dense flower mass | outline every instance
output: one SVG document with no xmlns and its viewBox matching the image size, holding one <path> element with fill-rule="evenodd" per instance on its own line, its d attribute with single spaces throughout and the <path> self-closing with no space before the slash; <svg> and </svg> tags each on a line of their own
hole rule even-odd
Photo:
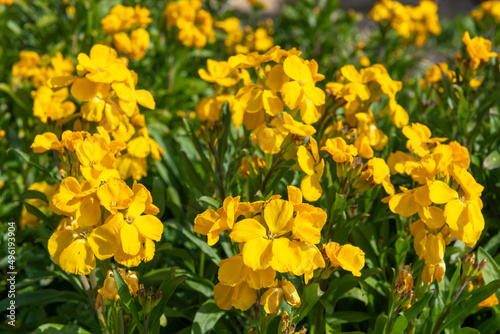
<svg viewBox="0 0 500 334">
<path fill-rule="evenodd" d="M 338 1 L 217 1 L 183 0 L 148 1 L 66 0 L 54 7 L 50 0 L 24 1 L 0 0 L 0 54 L 0 212 L 2 241 L 2 268 L 11 276 L 5 286 L 11 306 L 0 332 L 42 332 L 164 333 L 187 332 L 256 333 L 355 332 L 414 333 L 491 332 L 498 312 L 500 273 L 498 269 L 500 139 L 499 104 L 499 1 L 483 1 L 469 16 L 439 19 L 442 2 L 422 0 L 410 5 L 390 0 L 377 0 L 368 16 L 372 21 L 366 29 L 363 14 L 341 8 Z"/>
<path fill-rule="evenodd" d="M 268 314 L 276 314 L 284 298 L 293 307 L 299 307 L 301 302 L 295 287 L 292 283 L 283 277 L 280 281 L 275 277 L 286 273 L 292 276 L 303 276 L 306 283 L 313 278 L 315 270 L 325 268 L 325 257 L 330 261 L 332 267 L 340 266 L 358 276 L 364 265 L 364 253 L 356 247 L 349 245 L 344 245 L 346 252 L 350 247 L 358 253 L 352 257 L 331 250 L 332 243 L 325 247 L 325 256 L 316 245 L 321 242 L 321 232 L 327 219 L 326 211 L 302 202 L 302 193 L 297 187 L 288 186 L 288 200 L 284 200 L 277 194 L 266 201 L 248 202 L 240 202 L 240 197 L 224 199 L 224 206 L 216 211 L 208 210 L 198 215 L 195 220 L 194 231 L 208 236 L 208 245 L 214 245 L 219 239 L 221 233 L 228 231 L 231 240 L 239 244 L 240 253 L 219 263 L 218 283 L 214 290 L 215 303 L 222 309 L 238 308 L 246 311 L 257 299 L 257 290 L 268 288 L 261 296 L 260 303 Z"/>
<path fill-rule="evenodd" d="M 438 35 L 441 33 L 441 27 L 439 23 L 437 12 L 438 6 L 434 1 L 426 0 L 421 0 L 417 6 L 404 5 L 397 1 L 387 0 L 382 0 L 374 5 L 369 15 L 375 22 L 384 22 L 389 24 L 391 28 L 395 30 L 397 34 L 405 38 L 406 41 L 413 40 L 416 46 L 420 47 L 423 46 L 428 38 L 429 34 Z"/>
</svg>

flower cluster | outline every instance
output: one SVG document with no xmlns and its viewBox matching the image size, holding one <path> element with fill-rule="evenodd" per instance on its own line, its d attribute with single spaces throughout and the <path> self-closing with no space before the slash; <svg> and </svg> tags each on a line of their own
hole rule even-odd
<svg viewBox="0 0 500 334">
<path fill-rule="evenodd" d="M 36 154 L 52 150 L 58 164 L 60 184 L 50 198 L 50 209 L 63 218 L 49 240 L 48 249 L 55 262 L 65 271 L 80 275 L 90 273 L 96 266 L 96 259 L 103 260 L 113 257 L 119 263 L 129 267 L 137 266 L 141 262 L 153 259 L 155 248 L 154 241 L 160 241 L 164 226 L 156 216 L 160 210 L 154 205 L 150 192 L 142 185 L 135 181 L 131 189 L 124 180 L 131 176 L 138 179 L 145 175 L 147 169 L 145 157 L 149 155 L 159 160 L 162 149 L 148 136 L 144 121 L 144 116 L 140 114 L 137 103 L 154 109 L 154 101 L 150 93 L 144 90 L 136 90 L 137 75 L 128 69 L 117 57 L 116 51 L 103 45 L 95 45 L 89 55 L 81 53 L 78 57 L 77 76 L 54 77 L 48 80 L 49 86 L 56 91 L 71 86 L 71 95 L 84 103 L 80 113 L 67 117 L 61 125 L 73 122 L 73 130 L 66 130 L 59 136 L 60 128 L 56 128 L 56 133 L 48 132 L 36 136 L 31 148 Z M 134 125 L 141 127 L 136 132 Z M 133 161 L 144 161 L 135 165 Z"/>
<path fill-rule="evenodd" d="M 440 35 L 441 29 L 437 13 L 438 6 L 434 1 L 426 0 L 421 0 L 418 6 L 404 5 L 397 1 L 387 0 L 382 0 L 374 5 L 369 15 L 375 22 L 383 22 L 389 24 L 391 28 L 395 30 L 398 35 L 404 37 L 406 42 L 413 38 L 415 45 L 419 47 L 424 45 L 430 33 L 434 35 Z"/>
<path fill-rule="evenodd" d="M 166 19 L 167 28 L 171 28 L 176 27 L 178 30 L 178 38 L 184 46 L 191 47 L 202 48 L 206 46 L 207 41 L 211 43 L 215 42 L 215 33 L 213 27 L 213 19 L 210 13 L 201 8 L 203 3 L 199 0 L 181 0 L 168 2 L 164 11 Z"/>
<path fill-rule="evenodd" d="M 284 275 L 303 276 L 306 283 L 313 277 L 315 270 L 326 266 L 325 258 L 330 261 L 332 269 L 341 266 L 359 276 L 359 271 L 364 265 L 364 253 L 358 249 L 354 253 L 349 249 L 350 245 L 343 246 L 333 243 L 326 245 L 324 254 L 315 246 L 321 242 L 321 231 L 328 217 L 324 210 L 302 202 L 302 195 L 299 189 L 288 185 L 288 200 L 284 200 L 277 194 L 266 201 L 248 202 L 240 202 L 240 197 L 228 197 L 224 200 L 223 207 L 215 211 L 210 209 L 198 215 L 195 220 L 194 232 L 208 236 L 208 244 L 213 245 L 218 242 L 221 233 L 228 230 L 231 241 L 239 244 L 240 253 L 219 263 L 218 283 L 214 290 L 215 303 L 222 309 L 238 308 L 245 311 L 254 304 L 261 289 L 266 289 L 260 296 L 260 303 L 268 314 L 276 314 L 284 298 L 293 307 L 298 307 L 301 302 L 295 287 Z M 238 220 L 240 216 L 245 218 Z"/>
<path fill-rule="evenodd" d="M 370 109 L 371 104 L 381 99 L 384 94 L 390 99 L 388 105 L 379 113 L 378 117 L 382 117 L 389 112 L 392 121 L 399 129 L 409 123 L 409 116 L 402 106 L 396 102 L 396 93 L 402 89 L 402 82 L 398 81 L 392 80 L 384 66 L 380 64 L 376 64 L 366 68 L 363 68 L 359 71 L 352 65 L 343 66 L 336 82 L 331 82 L 326 85 L 328 95 L 333 97 L 338 105 L 342 105 L 345 111 L 345 121 L 351 127 L 357 128 L 358 137 L 356 146 L 359 148 L 363 146 L 367 148 L 366 153 L 359 153 L 363 158 L 371 158 L 373 154 L 372 148 L 379 151 L 383 149 L 388 141 L 388 137 L 376 126 L 375 117 Z"/>
<path fill-rule="evenodd" d="M 261 24 L 255 31 L 248 24 L 242 31 L 240 24 L 240 20 L 235 17 L 230 17 L 222 21 L 215 22 L 215 27 L 216 27 L 224 31 L 227 35 L 225 41 L 225 45 L 229 54 L 246 54 L 253 51 L 264 52 L 274 46 L 274 40 L 270 35 L 274 34 L 274 29 L 272 29 L 272 19 L 266 20 L 265 24 Z"/>
<path fill-rule="evenodd" d="M 49 150 L 57 150 L 63 167 L 70 172 L 72 176 L 64 178 L 49 202 L 53 212 L 63 217 L 58 227 L 49 240 L 49 251 L 55 261 L 63 270 L 76 274 L 87 274 L 96 267 L 95 258 L 103 260 L 114 256 L 116 261 L 128 267 L 136 266 L 142 261 L 146 262 L 152 259 L 155 249 L 154 241 L 159 241 L 163 231 L 163 224 L 155 216 L 160 211 L 152 203 L 151 193 L 142 185 L 135 182 L 132 189 L 120 178 L 118 171 L 114 168 L 117 154 L 127 146 L 123 142 L 112 140 L 102 127 L 98 127 L 98 133 L 91 135 L 83 130 L 75 132 L 68 130 L 63 133 L 61 142 L 53 133 L 46 133 L 35 138 L 32 148 L 37 154 Z"/>
<path fill-rule="evenodd" d="M 70 118 L 81 117 L 81 122 L 75 122 L 75 129 L 97 123 L 116 140 L 126 144 L 127 152 L 121 155 L 118 162 L 120 175 L 124 180 L 131 176 L 137 180 L 147 175 L 147 168 L 146 157 L 150 156 L 157 161 L 164 152 L 154 140 L 150 138 L 147 130 L 144 117 L 140 112 L 138 105 L 151 109 L 155 109 L 155 102 L 150 92 L 143 89 L 136 89 L 138 78 L 137 74 L 128 68 L 117 56 L 117 52 L 113 49 L 103 45 L 95 45 L 91 50 L 89 55 L 82 53 L 78 56 L 77 76 L 54 77 L 49 80 L 49 86 L 56 91 L 71 85 L 70 91 L 72 96 L 83 103 L 79 114 L 70 115 Z"/>
<path fill-rule="evenodd" d="M 113 45 L 117 50 L 126 54 L 133 60 L 143 59 L 150 43 L 150 38 L 149 34 L 145 29 L 152 21 L 150 15 L 150 11 L 146 8 L 136 4 L 135 8 L 118 4 L 113 7 L 108 15 L 101 20 L 101 24 L 104 31 L 113 38 Z M 126 32 L 130 31 L 130 35 Z"/>
<path fill-rule="evenodd" d="M 477 21 L 481 21 L 485 19 L 486 18 L 493 18 L 496 23 L 500 22 L 500 2 L 496 1 L 484 1 L 480 3 L 480 7 L 477 9 L 473 10 L 470 14 L 472 18 Z"/>
<path fill-rule="evenodd" d="M 95 306 L 97 310 L 103 305 L 101 304 L 108 300 L 112 300 L 116 302 L 120 297 L 118 293 L 114 277 L 114 274 L 112 270 L 108 270 L 107 274 L 102 287 L 98 290 L 98 294 L 96 298 L 96 302 Z M 136 297 L 139 289 L 138 280 L 136 272 L 128 270 L 126 273 L 123 268 L 119 268 L 118 271 L 119 274 L 127 285 L 129 291 L 132 296 Z"/>
<path fill-rule="evenodd" d="M 229 102 L 233 122 L 237 128 L 242 124 L 248 129 L 252 131 L 251 136 L 253 144 L 258 144 L 264 153 L 269 153 L 273 154 L 279 152 L 284 139 L 290 134 L 301 137 L 305 137 L 317 132 L 310 124 L 319 120 L 322 114 L 325 94 L 320 88 L 316 87 L 316 82 L 323 80 L 324 76 L 318 73 L 318 66 L 315 60 L 306 61 L 299 57 L 300 52 L 295 49 L 287 51 L 277 46 L 262 54 L 253 52 L 246 55 L 240 54 L 230 57 L 227 62 L 208 61 L 208 73 L 204 70 L 199 71 L 200 75 L 204 80 L 215 83 L 215 96 L 204 98 L 197 107 L 196 112 L 200 120 L 218 121 L 220 117 L 220 111 L 225 102 Z M 253 68 L 257 78 L 256 82 L 252 81 L 248 69 Z M 302 122 L 296 121 L 292 116 L 299 111 Z"/>
<path fill-rule="evenodd" d="M 456 54 L 455 61 L 462 74 L 467 77 L 468 77 L 467 73 L 470 71 L 474 74 L 478 71 L 482 69 L 490 59 L 498 56 L 497 52 L 492 52 L 492 43 L 487 39 L 480 37 L 475 37 L 471 39 L 468 31 L 466 31 L 462 38 L 462 42 L 465 44 L 467 53 L 469 57 L 465 58 L 460 54 Z"/>
<path fill-rule="evenodd" d="M 399 173 L 409 175 L 416 186 L 411 189 L 400 187 L 401 191 L 384 199 L 391 211 L 404 217 L 411 217 L 418 213 L 420 219 L 412 223 L 410 227 L 411 233 L 414 237 L 414 247 L 419 257 L 425 260 L 425 267 L 422 275 L 425 282 L 429 284 L 435 279 L 441 282 L 445 269 L 445 265 L 443 259 L 446 245 L 450 243 L 452 237 L 463 241 L 469 247 L 473 247 L 479 238 L 484 227 L 484 219 L 481 212 L 482 207 L 481 194 L 483 187 L 475 181 L 473 177 L 467 170 L 470 164 L 469 152 L 465 147 L 456 142 L 441 144 L 446 138 L 432 138 L 430 130 L 424 124 L 414 123 L 403 128 L 403 134 L 408 138 L 406 146 L 413 155 L 398 151 L 390 155 L 388 159 L 388 164 L 393 174 Z"/>
<path fill-rule="evenodd" d="M 12 74 L 16 79 L 17 83 L 23 80 L 29 80 L 36 91 L 32 91 L 32 98 L 34 99 L 33 108 L 33 114 L 45 123 L 62 119 L 74 113 L 76 109 L 75 104 L 69 100 L 69 93 L 68 89 L 62 89 L 56 92 L 52 91 L 48 86 L 47 81 L 53 77 L 73 75 L 75 67 L 72 61 L 63 57 L 59 51 L 53 58 L 46 55 L 41 56 L 34 51 L 20 51 L 20 60 L 13 65 L 12 70 Z"/>
</svg>

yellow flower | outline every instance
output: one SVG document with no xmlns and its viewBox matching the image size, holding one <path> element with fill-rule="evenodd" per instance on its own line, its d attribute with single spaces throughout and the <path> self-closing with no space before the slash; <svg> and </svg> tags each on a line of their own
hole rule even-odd
<svg viewBox="0 0 500 334">
<path fill-rule="evenodd" d="M 251 176 L 250 170 L 249 169 L 249 165 L 251 165 L 255 173 L 258 174 L 259 169 L 261 169 L 265 168 L 265 160 L 261 158 L 258 155 L 254 154 L 250 156 L 250 160 L 245 157 L 242 159 L 239 171 L 238 173 L 239 173 L 241 177 Z"/>
<path fill-rule="evenodd" d="M 235 221 L 241 213 L 238 211 L 239 207 L 240 196 L 234 197 L 229 196 L 224 200 L 223 207 L 215 211 L 210 209 L 198 215 L 195 219 L 194 232 L 209 236 L 207 243 L 211 246 L 218 242 L 220 233 L 233 228 Z"/>
<path fill-rule="evenodd" d="M 247 283 L 249 287 L 256 290 L 268 287 L 273 284 L 276 274 L 275 270 L 270 267 L 262 270 L 253 270 L 244 264 L 241 253 L 230 258 L 220 261 L 219 264 L 218 278 L 221 283 L 227 286 L 235 286 L 243 282 Z"/>
<path fill-rule="evenodd" d="M 275 280 L 273 284 L 266 291 L 260 298 L 260 303 L 264 308 L 267 314 L 276 314 L 280 307 L 284 298 L 286 299 L 287 303 L 291 306 L 296 308 L 300 306 L 301 302 L 300 298 L 293 284 L 289 280 L 288 282 L 284 277 L 281 281 Z"/>
<path fill-rule="evenodd" d="M 96 309 L 101 308 L 101 297 L 103 302 L 105 302 L 108 300 L 113 300 L 116 302 L 120 297 L 118 293 L 114 277 L 114 274 L 112 270 L 108 270 L 107 274 L 102 287 L 98 290 L 98 294 L 96 298 Z M 136 297 L 139 286 L 138 285 L 138 280 L 136 272 L 128 270 L 127 272 L 122 268 L 118 268 L 118 272 L 125 282 L 126 283 L 130 293 L 132 296 Z"/>
<path fill-rule="evenodd" d="M 148 189 L 142 188 L 133 197 L 130 204 L 124 213 L 119 212 L 109 217 L 106 223 L 111 225 L 120 237 L 122 249 L 125 253 L 133 256 L 139 254 L 144 239 L 148 239 L 158 241 L 160 240 L 163 232 L 163 224 L 158 218 L 150 214 L 142 215 L 146 209 L 146 204 L 148 197 Z"/>
<path fill-rule="evenodd" d="M 422 280 L 426 283 L 424 284 L 429 285 L 435 280 L 441 282 L 444 276 L 446 270 L 446 266 L 444 262 L 441 262 L 437 264 L 426 264 L 422 272 Z"/>
<path fill-rule="evenodd" d="M 55 263 L 60 265 L 64 271 L 78 275 L 88 275 L 96 266 L 96 257 L 100 260 L 104 260 L 112 257 L 116 249 L 115 233 L 113 229 L 110 225 L 102 225 L 102 226 L 84 231 L 80 229 L 71 230 L 67 229 L 56 230 L 52 235 L 48 243 L 48 250 Z"/>
<path fill-rule="evenodd" d="M 393 195 L 395 192 L 394 186 L 392 184 L 390 178 L 390 170 L 384 160 L 380 158 L 374 157 L 367 162 L 364 167 L 363 171 L 360 176 L 360 180 L 367 182 L 372 182 L 376 185 L 383 185 L 384 189 L 389 195 Z"/>
<path fill-rule="evenodd" d="M 432 205 L 432 201 L 429 197 L 429 187 L 426 185 L 423 186 L 419 187 L 409 190 L 407 188 L 401 187 L 402 192 L 397 194 L 393 195 L 387 197 L 382 200 L 385 203 L 389 203 L 389 207 L 392 212 L 400 215 L 404 217 L 410 217 L 418 212 L 419 208 Z"/>
<path fill-rule="evenodd" d="M 342 163 L 347 162 L 352 163 L 353 159 L 358 153 L 356 148 L 352 145 L 347 145 L 344 139 L 340 137 L 330 138 L 325 142 L 325 146 L 320 149 L 323 151 L 327 151 L 332 157 L 334 161 L 338 163 Z"/>
<path fill-rule="evenodd" d="M 255 289 L 250 288 L 246 282 L 241 282 L 240 284 L 233 286 L 229 286 L 219 283 L 214 287 L 214 299 L 217 306 L 221 309 L 225 310 L 229 310 L 234 307 L 242 311 L 246 311 L 254 304 L 257 299 L 257 294 Z"/>
<path fill-rule="evenodd" d="M 431 181 L 429 187 L 429 196 L 433 203 L 440 204 L 446 204 L 444 210 L 446 218 L 446 222 L 450 228 L 452 235 L 465 242 L 467 246 L 472 247 L 477 241 L 484 227 L 484 218 L 481 212 L 482 204 L 480 197 L 483 187 L 475 182 L 472 176 L 464 169 L 457 167 L 454 172 L 453 176 L 460 186 L 460 194 L 442 181 Z"/>
<path fill-rule="evenodd" d="M 295 109 L 302 100 L 303 96 L 304 95 L 313 102 L 314 106 L 319 106 L 325 104 L 325 93 L 319 88 L 315 87 L 315 83 L 312 76 L 311 69 L 306 65 L 302 59 L 295 55 L 291 55 L 284 60 L 283 69 L 286 75 L 293 80 L 284 84 L 283 85 L 281 91 L 285 104 L 291 109 Z"/>
<path fill-rule="evenodd" d="M 33 106 L 33 115 L 39 118 L 43 123 L 47 123 L 48 120 L 53 121 L 62 119 L 74 113 L 76 109 L 75 104 L 71 101 L 66 101 L 69 95 L 68 89 L 66 88 L 59 90 L 55 92 L 47 86 L 40 86 L 36 92 L 32 92 L 32 98 L 34 99 Z"/>
<path fill-rule="evenodd" d="M 106 208 L 110 212 L 114 214 L 119 212 L 117 210 L 123 210 L 129 207 L 132 201 L 132 197 L 134 196 L 134 193 L 123 180 L 116 178 L 110 178 L 102 185 L 97 189 L 97 195 L 100 201 L 100 204 Z"/>
<path fill-rule="evenodd" d="M 311 136 L 309 137 L 310 143 L 309 145 L 311 153 L 303 146 L 299 146 L 297 154 L 298 163 L 300 167 L 306 174 L 301 183 L 301 190 L 304 195 L 304 198 L 310 202 L 318 200 L 321 196 L 323 192 L 320 182 L 324 169 L 324 160 L 320 158 L 319 153 L 318 145 L 315 139 Z"/>
<path fill-rule="evenodd" d="M 104 45 L 97 44 L 93 46 L 90 52 L 90 58 L 87 54 L 81 53 L 78 56 L 79 65 L 86 71 L 86 78 L 95 83 L 111 83 L 114 81 L 122 81 L 126 79 L 128 70 L 121 60 L 117 59 L 117 54 L 115 50 Z"/>
<path fill-rule="evenodd" d="M 410 225 L 410 230 L 414 238 L 414 247 L 416 252 L 420 259 L 425 259 L 425 264 L 431 264 L 436 265 L 443 262 L 444 254 L 446 246 L 446 242 L 441 232 L 433 232 L 427 229 L 423 221 L 419 220 Z"/>
<path fill-rule="evenodd" d="M 492 43 L 488 40 L 481 37 L 475 37 L 471 39 L 468 31 L 466 31 L 462 38 L 462 42 L 466 45 L 466 49 L 471 59 L 469 64 L 469 68 L 473 70 L 478 69 L 482 67 L 488 62 L 490 58 L 499 56 L 496 52 L 491 52 L 492 48 Z"/>
<path fill-rule="evenodd" d="M 208 82 L 216 83 L 221 86 L 225 87 L 229 87 L 233 86 L 238 83 L 238 79 L 233 76 L 234 71 L 229 65 L 226 61 L 222 61 L 218 62 L 208 58 L 207 62 L 207 66 L 208 72 L 203 69 L 199 69 L 198 72 L 199 76 L 204 80 Z"/>
<path fill-rule="evenodd" d="M 330 267 L 336 267 L 340 266 L 345 270 L 350 271 L 353 275 L 358 277 L 361 276 L 360 270 L 364 267 L 365 263 L 365 254 L 362 250 L 357 247 L 348 244 L 344 245 L 341 245 L 335 242 L 330 242 L 324 246 L 324 251 L 326 256 L 331 262 Z"/>
<path fill-rule="evenodd" d="M 46 133 L 39 135 L 36 136 L 33 143 L 30 147 L 33 151 L 35 153 L 41 153 L 45 152 L 49 150 L 61 150 L 63 147 L 62 143 L 60 142 L 55 134 L 50 132 L 46 132 Z"/>
<path fill-rule="evenodd" d="M 309 213 L 305 212 L 293 217 L 293 203 L 278 199 L 272 199 L 263 207 L 263 215 L 245 219 L 235 224 L 230 236 L 233 241 L 244 243 L 241 251 L 245 265 L 254 270 L 265 269 L 270 267 L 280 272 L 289 272 L 302 274 L 304 270 L 304 261 L 308 261 L 306 255 L 309 247 L 314 247 L 313 244 L 319 242 L 319 233 L 322 226 L 318 229 L 314 224 L 312 217 Z M 292 241 L 284 236 L 292 231 Z"/>
<path fill-rule="evenodd" d="M 446 138 L 431 138 L 431 132 L 428 127 L 422 124 L 418 123 L 412 123 L 412 125 L 403 127 L 402 132 L 408 139 L 406 146 L 408 150 L 417 155 L 422 157 L 430 153 L 430 150 L 428 144 L 435 144 L 446 140 Z"/>
</svg>

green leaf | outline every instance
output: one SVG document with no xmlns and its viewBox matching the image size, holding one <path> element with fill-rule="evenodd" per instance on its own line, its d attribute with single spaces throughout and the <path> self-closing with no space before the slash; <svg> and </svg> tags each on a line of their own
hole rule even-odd
<svg viewBox="0 0 500 334">
<path fill-rule="evenodd" d="M 366 312 L 352 311 L 335 311 L 332 317 L 327 318 L 327 323 L 331 326 L 347 323 L 354 323 L 366 321 L 374 318 L 374 316 Z"/>
<path fill-rule="evenodd" d="M 198 237 L 175 221 L 167 221 L 166 224 L 173 227 L 181 232 L 190 240 L 203 252 L 209 257 L 211 261 L 218 265 L 221 260 L 219 255 L 216 250 Z"/>
<path fill-rule="evenodd" d="M 187 276 L 175 276 L 176 269 L 172 267 L 166 275 L 164 280 L 161 284 L 159 290 L 161 290 L 163 294 L 162 298 L 158 305 L 152 310 L 148 323 L 151 324 L 151 333 L 159 333 L 160 329 L 160 319 L 163 314 L 168 301 L 178 285 L 187 279 Z"/>
<path fill-rule="evenodd" d="M 206 301 L 199 309 L 196 314 L 194 318 L 191 334 L 205 334 L 211 332 L 214 328 L 215 325 L 219 320 L 226 312 L 222 310 L 214 303 L 216 302 L 212 299 Z"/>
<path fill-rule="evenodd" d="M 404 332 L 408 325 L 408 321 L 403 315 L 399 315 L 394 322 L 390 331 L 391 334 L 397 334 L 404 333 Z"/>
<path fill-rule="evenodd" d="M 50 289 L 43 289 L 45 290 L 32 291 L 23 293 L 19 293 L 16 297 L 16 308 L 32 305 L 36 305 L 41 306 L 56 303 L 61 303 L 65 302 L 72 301 L 80 303 L 86 303 L 88 302 L 87 298 L 78 293 L 74 292 L 66 291 L 61 291 Z M 10 304 L 10 298 L 4 298 L 0 303 L 0 309 L 5 310 Z"/>
<path fill-rule="evenodd" d="M 489 154 L 488 155 L 483 162 L 483 168 L 489 170 L 495 169 L 500 167 L 500 152 L 498 151 L 494 151 Z"/>
<path fill-rule="evenodd" d="M 158 207 L 160 211 L 157 216 L 162 217 L 165 210 L 166 204 L 166 186 L 163 181 L 159 177 L 155 176 L 153 179 L 152 194 L 153 200 L 153 204 L 157 206 Z"/>
<path fill-rule="evenodd" d="M 298 316 L 297 323 L 305 317 L 324 293 L 320 288 L 319 283 L 313 283 L 306 287 L 303 292 L 301 296 L 301 305 L 297 311 L 295 312 Z"/>
<path fill-rule="evenodd" d="M 388 316 L 382 313 L 376 318 L 374 329 L 374 333 L 377 334 L 383 334 L 385 333 L 385 329 L 388 321 Z"/>
<path fill-rule="evenodd" d="M 49 220 L 46 215 L 37 208 L 30 204 L 25 202 L 24 204 L 26 207 L 27 211 L 41 220 L 45 222 L 49 222 Z"/>
<path fill-rule="evenodd" d="M 474 309 L 480 302 L 487 298 L 500 289 L 500 279 L 492 282 L 483 287 L 474 290 L 469 293 L 462 295 L 457 301 L 451 308 L 448 316 L 443 324 L 440 329 L 451 328 L 455 326 L 459 326 L 462 322 Z"/>
<path fill-rule="evenodd" d="M 408 309 L 403 312 L 403 314 L 407 319 L 411 320 L 415 318 L 422 312 L 424 308 L 428 306 L 430 300 L 433 294 L 431 291 L 425 293 L 423 297 L 415 303 Z"/>
<path fill-rule="evenodd" d="M 500 279 L 500 267 L 493 258 L 486 250 L 481 247 L 479 247 L 477 255 L 478 255 L 478 261 L 482 261 L 483 259 L 487 259 L 487 263 L 485 267 L 482 272 L 482 273 L 485 283 L 488 283 L 494 280 Z"/>
<path fill-rule="evenodd" d="M 49 202 L 47 195 L 39 191 L 33 190 L 27 190 L 22 194 L 21 198 L 24 200 L 31 199 L 39 199 L 47 203 Z"/>
<path fill-rule="evenodd" d="M 144 328 L 141 320 L 139 317 L 139 315 L 135 301 L 130 294 L 128 286 L 120 275 L 117 270 L 114 270 L 114 278 L 117 289 L 122 302 L 130 312 L 139 331 L 142 334 L 144 333 Z"/>
<path fill-rule="evenodd" d="M 30 333 L 33 334 L 51 334 L 64 333 L 87 334 L 91 334 L 88 331 L 76 325 L 66 325 L 51 323 L 47 323 L 42 325 L 41 325 L 34 331 Z"/>
<path fill-rule="evenodd" d="M 449 305 L 453 296 L 454 296 L 458 289 L 461 283 L 461 263 L 459 260 L 457 263 L 457 267 L 455 271 L 454 275 L 453 275 L 448 287 L 448 296 L 446 301 L 446 305 Z"/>
<path fill-rule="evenodd" d="M 473 328 L 468 327 L 465 327 L 461 328 L 455 333 L 460 334 L 482 334 L 479 331 Z"/>
<path fill-rule="evenodd" d="M 41 166 L 37 163 L 30 160 L 30 158 L 28 154 L 18 149 L 13 148 L 9 148 L 6 152 L 7 156 L 10 151 L 12 151 L 15 153 L 26 162 L 30 165 L 31 165 L 38 169 L 48 176 L 55 182 L 57 182 L 57 180 L 52 173 L 48 172 L 47 169 Z"/>
</svg>

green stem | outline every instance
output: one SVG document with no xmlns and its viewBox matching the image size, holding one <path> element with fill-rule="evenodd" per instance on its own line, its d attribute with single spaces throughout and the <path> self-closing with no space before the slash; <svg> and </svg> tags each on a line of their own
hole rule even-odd
<svg viewBox="0 0 500 334">
<path fill-rule="evenodd" d="M 450 303 L 447 307 L 445 312 L 440 316 L 432 332 L 432 334 L 436 334 L 440 332 L 440 328 L 446 318 L 449 314 L 451 310 L 451 308 L 458 298 L 464 289 L 470 281 L 470 279 L 469 279 L 465 281 L 464 281 L 457 292 L 456 293 Z"/>
<path fill-rule="evenodd" d="M 277 154 L 277 155 L 273 161 L 272 165 L 271 166 L 266 174 L 264 179 L 262 185 L 261 189 L 263 194 L 264 194 L 266 186 L 272 174 L 275 170 L 276 168 L 284 159 L 281 158 L 281 152 Z"/>
</svg>

